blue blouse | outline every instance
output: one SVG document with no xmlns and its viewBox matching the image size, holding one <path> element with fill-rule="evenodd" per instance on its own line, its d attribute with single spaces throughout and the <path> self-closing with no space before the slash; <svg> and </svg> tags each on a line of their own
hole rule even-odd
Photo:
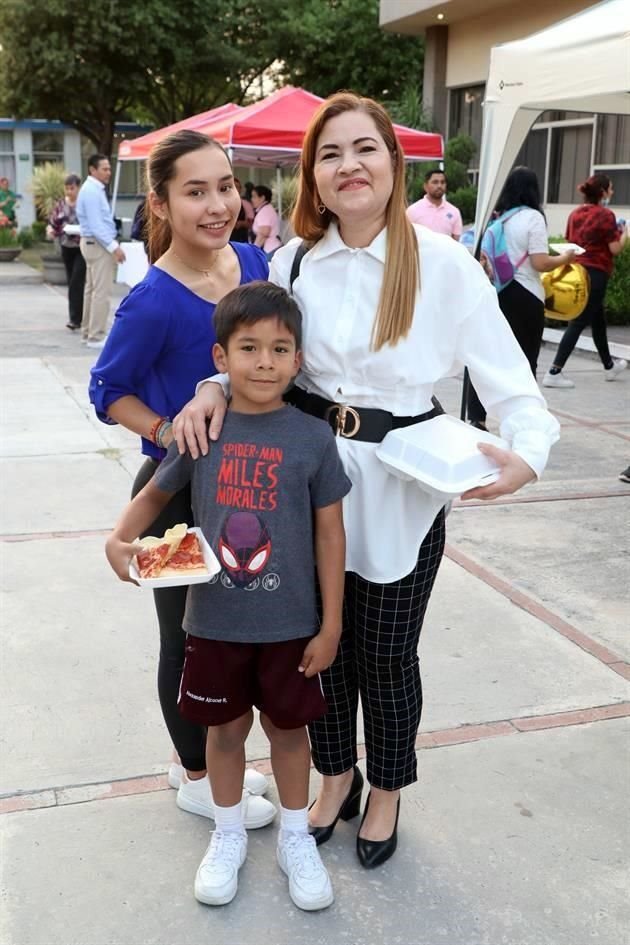
<svg viewBox="0 0 630 945">
<path fill-rule="evenodd" d="M 111 332 L 97 362 L 91 371 L 89 395 L 100 421 L 110 424 L 116 423 L 107 414 L 108 407 L 121 397 L 133 395 L 161 416 L 173 418 L 193 396 L 197 382 L 217 372 L 212 357 L 212 348 L 216 340 L 212 318 L 216 304 L 204 300 L 163 270 L 152 266 L 143 280 L 133 288 L 117 310 Z M 258 279 L 267 280 L 268 266 L 264 253 L 258 248 L 249 244 L 230 243 L 240 262 L 242 284 Z M 142 453 L 157 459 L 163 458 L 166 452 L 142 437 Z"/>
</svg>

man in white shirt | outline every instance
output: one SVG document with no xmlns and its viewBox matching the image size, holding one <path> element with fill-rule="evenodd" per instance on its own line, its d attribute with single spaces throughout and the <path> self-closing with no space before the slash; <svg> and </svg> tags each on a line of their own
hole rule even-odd
<svg viewBox="0 0 630 945">
<path fill-rule="evenodd" d="M 113 277 L 113 260 L 122 263 L 126 258 L 116 238 L 116 227 L 105 189 L 111 177 L 111 166 L 107 156 L 95 153 L 88 159 L 88 176 L 80 190 L 77 202 L 77 212 L 80 228 L 80 249 L 86 263 L 86 277 L 82 326 L 82 340 L 91 348 L 103 348 L 109 314 Z"/>
<path fill-rule="evenodd" d="M 407 215 L 412 223 L 421 224 L 438 233 L 442 233 L 450 236 L 456 240 L 460 239 L 463 227 L 460 210 L 444 198 L 447 188 L 447 178 L 443 171 L 436 169 L 431 169 L 425 175 L 424 189 L 425 196 L 407 208 Z"/>
</svg>

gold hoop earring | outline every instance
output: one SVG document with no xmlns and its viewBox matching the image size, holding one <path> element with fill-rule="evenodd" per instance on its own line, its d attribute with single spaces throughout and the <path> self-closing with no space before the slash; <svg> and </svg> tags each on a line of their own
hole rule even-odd
<svg viewBox="0 0 630 945">
<path fill-rule="evenodd" d="M 320 203 L 317 207 L 317 211 L 321 216 L 325 213 L 327 208 L 322 204 Z"/>
</svg>

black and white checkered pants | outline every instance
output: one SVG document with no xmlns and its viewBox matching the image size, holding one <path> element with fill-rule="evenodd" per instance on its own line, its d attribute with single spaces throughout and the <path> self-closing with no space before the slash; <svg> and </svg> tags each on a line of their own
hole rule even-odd
<svg viewBox="0 0 630 945">
<path fill-rule="evenodd" d="M 350 769 L 357 762 L 357 713 L 360 694 L 364 723 L 368 782 L 374 787 L 393 791 L 417 781 L 415 743 L 422 710 L 422 690 L 417 649 L 424 616 L 443 552 L 445 537 L 445 515 L 441 510 L 423 541 L 414 571 L 399 580 L 385 585 L 369 582 L 353 572 L 346 573 L 342 635 L 336 660 L 330 668 L 321 674 L 322 687 L 329 706 L 327 714 L 309 726 L 313 759 L 316 769 L 323 775 L 338 775 Z"/>
</svg>

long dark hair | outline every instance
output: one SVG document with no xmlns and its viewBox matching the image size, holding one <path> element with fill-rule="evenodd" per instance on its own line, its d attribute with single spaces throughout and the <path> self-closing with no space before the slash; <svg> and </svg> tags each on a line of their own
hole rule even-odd
<svg viewBox="0 0 630 945">
<path fill-rule="evenodd" d="M 526 206 L 539 212 L 545 217 L 541 204 L 540 190 L 536 173 L 531 168 L 524 166 L 518 166 L 512 169 L 505 182 L 495 208 L 496 213 L 500 215 L 518 206 Z"/>
<path fill-rule="evenodd" d="M 148 186 L 162 202 L 168 199 L 168 183 L 175 174 L 175 164 L 180 157 L 206 147 L 216 148 L 224 153 L 229 164 L 229 158 L 220 143 L 205 135 L 191 130 L 182 130 L 171 134 L 160 141 L 152 148 L 147 161 L 147 176 Z M 149 256 L 151 264 L 162 256 L 170 246 L 172 236 L 169 222 L 158 217 L 154 212 L 149 212 L 147 224 Z"/>
<path fill-rule="evenodd" d="M 576 188 L 583 194 L 585 203 L 598 204 L 604 193 L 611 187 L 611 180 L 606 174 L 598 173 L 590 177 Z"/>
</svg>

